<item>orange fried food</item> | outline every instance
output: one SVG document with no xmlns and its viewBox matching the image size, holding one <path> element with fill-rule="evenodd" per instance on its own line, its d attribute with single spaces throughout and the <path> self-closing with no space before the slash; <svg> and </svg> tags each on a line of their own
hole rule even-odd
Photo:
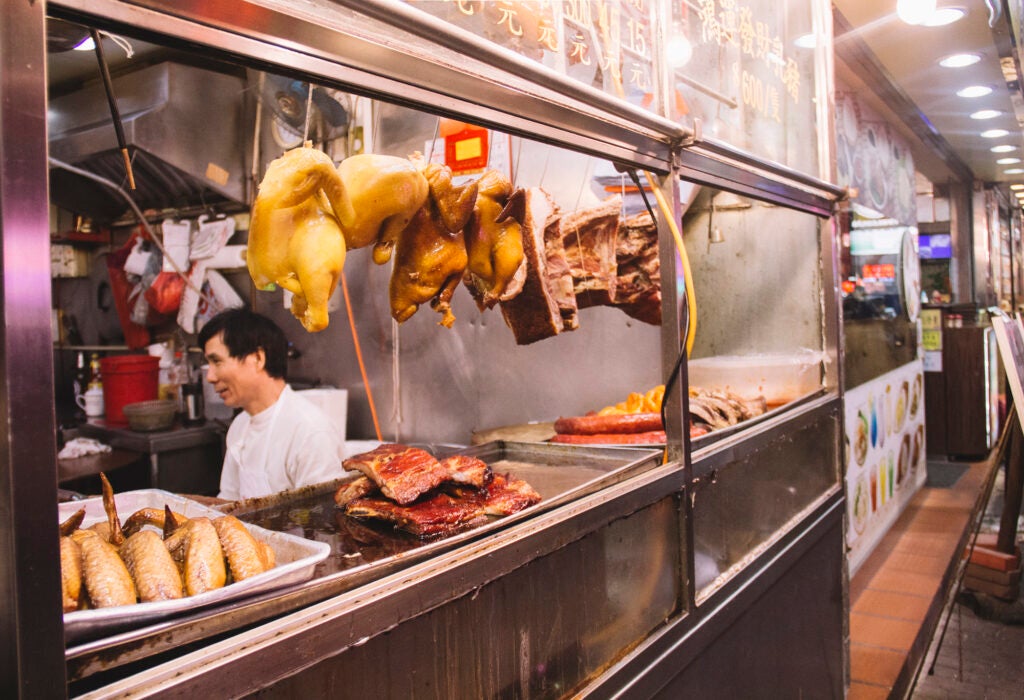
<svg viewBox="0 0 1024 700">
<path fill-rule="evenodd" d="M 511 181 L 499 171 L 489 169 L 478 181 L 478 194 L 473 214 L 465 230 L 465 238 L 468 260 L 465 282 L 481 309 L 493 307 L 496 303 L 513 297 L 522 289 L 526 276 L 525 259 L 521 228 L 525 215 L 525 191 L 513 188 Z"/>
<path fill-rule="evenodd" d="M 143 530 L 129 536 L 119 551 L 135 585 L 140 602 L 180 599 L 183 595 L 182 577 L 172 557 L 160 536 L 152 530 Z"/>
<path fill-rule="evenodd" d="M 69 612 L 78 609 L 80 601 L 82 581 L 82 556 L 80 546 L 69 536 L 60 536 L 60 554 L 62 585 L 62 601 L 63 612 Z"/>
<path fill-rule="evenodd" d="M 271 163 L 261 183 L 253 206 L 249 234 L 247 261 L 250 274 L 257 287 L 264 288 L 276 283 L 294 294 L 291 311 L 308 331 L 320 331 L 328 325 L 327 303 L 337 284 L 346 256 L 346 239 L 335 211 L 349 209 L 342 180 L 329 156 L 311 147 L 300 147 L 288 152 Z"/>
<path fill-rule="evenodd" d="M 219 538 L 234 581 L 241 581 L 261 573 L 273 567 L 275 563 L 273 550 L 256 540 L 240 520 L 232 516 L 225 516 L 214 519 L 213 524 Z"/>
<path fill-rule="evenodd" d="M 223 587 L 226 582 L 226 572 L 224 556 L 216 530 L 208 518 L 200 517 L 191 519 L 172 533 L 165 541 L 166 547 L 180 567 L 187 595 L 194 595 Z"/>
</svg>

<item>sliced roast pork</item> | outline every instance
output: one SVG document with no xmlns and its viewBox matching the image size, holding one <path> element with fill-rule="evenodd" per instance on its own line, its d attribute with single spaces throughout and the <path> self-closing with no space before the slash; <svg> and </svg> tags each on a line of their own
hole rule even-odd
<svg viewBox="0 0 1024 700">
<path fill-rule="evenodd" d="M 383 498 L 358 498 L 350 502 L 346 507 L 346 514 L 355 518 L 381 520 L 392 523 L 397 527 L 420 537 L 427 537 L 448 534 L 469 526 L 485 521 L 487 517 L 480 498 L 458 498 L 443 492 L 437 492 L 411 505 L 401 505 Z"/>
</svg>

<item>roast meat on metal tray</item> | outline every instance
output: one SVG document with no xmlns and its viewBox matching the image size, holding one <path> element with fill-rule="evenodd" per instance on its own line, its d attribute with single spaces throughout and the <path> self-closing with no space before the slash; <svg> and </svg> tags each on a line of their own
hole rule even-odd
<svg viewBox="0 0 1024 700">
<path fill-rule="evenodd" d="M 346 469 L 361 471 L 363 476 L 341 485 L 334 496 L 336 506 L 353 518 L 381 520 L 420 537 L 432 537 L 448 534 L 488 521 L 490 516 L 503 516 L 518 512 L 541 501 L 540 495 L 527 483 L 510 475 L 494 474 L 489 466 L 480 459 L 465 455 L 455 455 L 439 460 L 423 449 L 399 444 L 384 444 L 369 452 L 354 456 L 344 461 Z"/>
<path fill-rule="evenodd" d="M 116 509 L 113 491 L 105 476 L 101 473 L 104 509 L 108 519 L 85 529 L 80 528 L 85 515 L 84 507 L 60 524 L 60 546 L 63 606 L 64 613 L 87 609 L 105 608 L 176 599 L 198 595 L 254 576 L 274 568 L 276 555 L 270 546 L 255 539 L 237 518 L 228 516 L 211 519 L 203 517 L 188 518 L 169 509 L 142 508 L 134 513 L 122 524 Z"/>
</svg>

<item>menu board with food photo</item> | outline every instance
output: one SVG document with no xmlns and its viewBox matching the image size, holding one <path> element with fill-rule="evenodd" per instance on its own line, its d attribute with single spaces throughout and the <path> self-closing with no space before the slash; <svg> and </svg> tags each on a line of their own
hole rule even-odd
<svg viewBox="0 0 1024 700">
<path fill-rule="evenodd" d="M 926 473 L 922 363 L 918 360 L 846 392 L 846 418 L 847 464 L 846 477 L 849 524 L 847 538 L 852 574 L 878 542 L 924 481 Z"/>
</svg>

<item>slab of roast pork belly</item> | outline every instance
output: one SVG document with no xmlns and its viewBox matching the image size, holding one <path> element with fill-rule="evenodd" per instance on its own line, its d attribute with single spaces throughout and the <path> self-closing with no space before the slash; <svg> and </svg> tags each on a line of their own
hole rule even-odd
<svg viewBox="0 0 1024 700">
<path fill-rule="evenodd" d="M 595 206 L 565 214 L 561 220 L 561 230 L 566 258 L 572 274 L 577 305 L 581 308 L 599 305 L 613 305 L 616 300 L 617 270 L 616 246 L 622 201 L 618 194 Z"/>
<path fill-rule="evenodd" d="M 422 449 L 399 444 L 384 444 L 371 451 L 344 460 L 343 465 L 346 469 L 360 471 L 377 485 L 383 494 L 399 504 L 406 504 L 410 503 L 450 478 L 448 470 L 428 452 Z"/>
</svg>

